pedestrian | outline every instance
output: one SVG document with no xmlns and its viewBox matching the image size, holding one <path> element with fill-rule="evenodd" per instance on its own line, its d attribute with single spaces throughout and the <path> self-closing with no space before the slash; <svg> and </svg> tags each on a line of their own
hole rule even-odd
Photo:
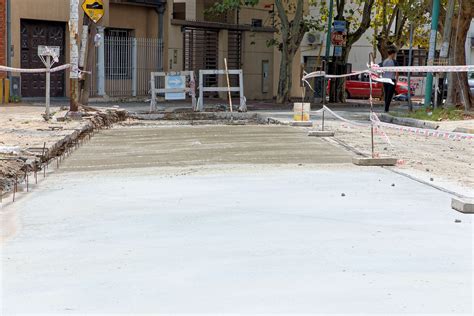
<svg viewBox="0 0 474 316">
<path fill-rule="evenodd" d="M 395 92 L 395 88 L 398 80 L 398 73 L 392 72 L 383 72 L 383 78 L 387 78 L 393 80 L 393 85 L 389 83 L 383 83 L 384 90 L 385 112 L 389 112 L 389 108 Z M 388 57 L 382 62 L 382 67 L 388 67 L 399 66 L 396 60 L 396 56 L 398 51 L 397 47 L 394 45 L 389 45 L 387 49 L 388 53 Z"/>
</svg>

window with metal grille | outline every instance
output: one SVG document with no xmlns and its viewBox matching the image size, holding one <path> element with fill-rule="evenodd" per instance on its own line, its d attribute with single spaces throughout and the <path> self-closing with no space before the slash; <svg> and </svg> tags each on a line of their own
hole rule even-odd
<svg viewBox="0 0 474 316">
<path fill-rule="evenodd" d="M 184 60 L 184 66 L 185 70 L 193 70 L 197 75 L 201 69 L 218 69 L 218 32 L 214 30 L 190 28 L 183 28 L 184 52 L 183 58 Z M 217 75 L 210 75 L 205 77 L 205 86 L 217 86 Z"/>
<path fill-rule="evenodd" d="M 132 39 L 130 30 L 122 29 L 106 29 L 105 48 L 105 67 L 107 79 L 131 79 L 132 49 Z"/>
</svg>

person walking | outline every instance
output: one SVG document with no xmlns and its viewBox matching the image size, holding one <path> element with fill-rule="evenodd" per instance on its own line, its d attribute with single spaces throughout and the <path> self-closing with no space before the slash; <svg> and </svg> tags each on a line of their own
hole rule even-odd
<svg viewBox="0 0 474 316">
<path fill-rule="evenodd" d="M 393 80 L 393 85 L 389 83 L 383 83 L 384 90 L 385 112 L 389 112 L 390 105 L 393 98 L 395 92 L 395 88 L 398 80 L 398 73 L 390 72 L 383 72 L 383 78 L 387 78 Z M 396 60 L 396 56 L 398 51 L 397 47 L 394 45 L 390 45 L 387 49 L 388 53 L 388 57 L 382 62 L 382 67 L 388 67 L 399 66 Z"/>
</svg>

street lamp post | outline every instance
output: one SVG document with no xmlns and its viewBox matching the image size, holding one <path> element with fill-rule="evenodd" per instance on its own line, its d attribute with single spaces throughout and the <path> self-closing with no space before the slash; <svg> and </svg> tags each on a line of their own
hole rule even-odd
<svg viewBox="0 0 474 316">
<path fill-rule="evenodd" d="M 436 46 L 436 40 L 438 24 L 440 7 L 440 0 L 433 0 L 432 15 L 430 41 L 428 60 L 427 65 L 433 65 L 434 61 Z M 425 97 L 424 102 L 424 106 L 427 107 L 431 104 L 431 99 L 433 80 L 433 73 L 428 73 L 426 79 Z"/>
</svg>

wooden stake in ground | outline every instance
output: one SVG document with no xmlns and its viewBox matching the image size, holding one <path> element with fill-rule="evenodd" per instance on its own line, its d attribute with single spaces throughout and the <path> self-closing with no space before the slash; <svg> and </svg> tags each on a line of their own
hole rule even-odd
<svg viewBox="0 0 474 316">
<path fill-rule="evenodd" d="M 227 59 L 225 57 L 224 59 L 225 69 L 227 84 L 228 90 L 228 94 L 229 102 L 230 112 L 233 112 L 232 98 L 231 91 L 229 75 L 227 63 Z"/>
</svg>

